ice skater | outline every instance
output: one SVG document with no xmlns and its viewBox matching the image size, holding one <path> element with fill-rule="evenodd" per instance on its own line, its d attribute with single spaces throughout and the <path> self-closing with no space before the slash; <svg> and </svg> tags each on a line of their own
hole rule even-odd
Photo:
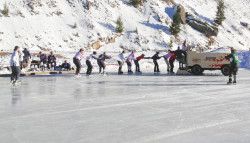
<svg viewBox="0 0 250 143">
<path fill-rule="evenodd" d="M 170 49 L 167 54 L 163 56 L 164 59 L 167 65 L 167 72 L 169 72 L 171 71 L 170 68 L 171 70 L 170 65 L 169 58 L 174 54 L 170 52 Z"/>
<path fill-rule="evenodd" d="M 179 69 L 182 70 L 184 69 L 184 65 L 186 61 L 186 52 L 180 49 L 180 47 L 179 45 L 177 50 L 172 52 L 173 53 L 176 55 L 176 58 L 179 62 Z"/>
<path fill-rule="evenodd" d="M 106 67 L 105 60 L 107 59 L 111 59 L 112 57 L 107 55 L 105 51 L 104 53 L 99 56 L 97 60 L 97 62 L 99 66 L 99 74 L 101 74 L 105 75 L 107 73 L 105 71 Z"/>
<path fill-rule="evenodd" d="M 158 61 L 161 57 L 159 55 L 160 52 L 157 51 L 156 54 L 150 59 L 153 59 L 154 67 L 154 71 L 155 73 L 159 73 L 160 72 L 159 67 Z"/>
<path fill-rule="evenodd" d="M 11 76 L 11 80 L 10 82 L 11 84 L 20 83 L 21 81 L 19 80 L 20 76 L 20 69 L 19 65 L 20 67 L 19 52 L 20 48 L 17 46 L 15 46 L 14 51 L 12 54 L 10 61 L 11 70 L 12 70 Z"/>
<path fill-rule="evenodd" d="M 24 57 L 23 59 L 24 55 L 23 53 L 20 49 L 18 53 L 19 53 L 20 69 L 22 72 L 23 67 Z"/>
<path fill-rule="evenodd" d="M 123 74 L 122 68 L 125 60 L 126 60 L 124 56 L 125 52 L 126 51 L 121 51 L 123 52 L 119 54 L 118 57 L 118 66 L 119 64 L 118 74 Z"/>
<path fill-rule="evenodd" d="M 231 54 L 227 55 L 229 56 L 224 57 L 228 60 L 230 59 L 230 65 L 229 76 L 229 80 L 228 84 L 236 84 L 236 77 L 238 70 L 239 61 L 238 60 L 238 56 L 235 52 L 237 51 L 233 48 L 231 48 Z M 233 83 L 232 80 L 232 74 L 233 76 Z"/>
<path fill-rule="evenodd" d="M 174 54 L 172 54 L 169 58 L 170 69 L 170 73 L 175 73 L 173 72 L 174 66 L 174 62 L 176 59 L 176 55 Z"/>
<path fill-rule="evenodd" d="M 83 54 L 84 50 L 82 48 L 78 51 L 80 52 L 77 52 L 73 59 L 73 62 L 76 66 L 76 71 L 75 75 L 79 77 L 81 76 L 80 73 L 82 67 L 81 62 L 82 59 L 84 59 L 84 55 Z"/>
<path fill-rule="evenodd" d="M 132 61 L 136 60 L 135 59 L 135 54 L 134 56 L 135 51 L 132 51 L 130 55 L 127 57 L 126 61 L 128 68 L 128 73 L 133 73 L 132 68 Z"/>
<path fill-rule="evenodd" d="M 97 59 L 96 55 L 97 55 L 96 51 L 94 51 L 93 54 L 89 55 L 86 60 L 87 68 L 88 66 L 86 74 L 87 76 L 91 75 L 93 67 L 92 62 L 91 63 L 92 59 Z"/>
<path fill-rule="evenodd" d="M 136 68 L 136 72 L 141 73 L 139 62 L 140 60 L 145 58 L 145 55 L 143 53 L 141 56 L 137 57 L 136 58 L 134 61 Z"/>
</svg>

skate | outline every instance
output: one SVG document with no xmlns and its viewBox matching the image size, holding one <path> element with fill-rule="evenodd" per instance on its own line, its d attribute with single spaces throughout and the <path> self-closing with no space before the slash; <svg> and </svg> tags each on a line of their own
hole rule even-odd
<svg viewBox="0 0 250 143">
<path fill-rule="evenodd" d="M 237 83 L 238 82 L 234 81 L 233 84 L 236 85 Z"/>
<path fill-rule="evenodd" d="M 10 82 L 10 85 L 14 85 L 15 83 L 14 79 L 13 81 L 12 79 Z"/>
<path fill-rule="evenodd" d="M 121 72 L 118 72 L 118 74 L 123 74 L 122 70 Z"/>
<path fill-rule="evenodd" d="M 226 83 L 228 84 L 226 85 L 230 85 L 234 84 L 230 81 Z"/>
</svg>

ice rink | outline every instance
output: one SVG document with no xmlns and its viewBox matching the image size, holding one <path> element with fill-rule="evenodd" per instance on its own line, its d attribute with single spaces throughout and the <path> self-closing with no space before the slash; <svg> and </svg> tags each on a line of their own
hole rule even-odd
<svg viewBox="0 0 250 143">
<path fill-rule="evenodd" d="M 239 73 L 237 85 L 226 85 L 228 78 L 221 75 L 193 76 L 187 76 L 155 75 L 151 73 L 147 73 L 140 75 L 123 75 L 119 76 L 115 74 L 104 76 L 96 75 L 92 77 L 87 77 L 83 75 L 81 78 L 77 78 L 70 74 L 63 76 L 40 76 L 22 77 L 22 85 L 14 87 L 10 86 L 9 82 L 9 78 L 0 78 L 0 142 L 3 143 L 250 143 L 250 71 L 241 69 Z"/>
</svg>

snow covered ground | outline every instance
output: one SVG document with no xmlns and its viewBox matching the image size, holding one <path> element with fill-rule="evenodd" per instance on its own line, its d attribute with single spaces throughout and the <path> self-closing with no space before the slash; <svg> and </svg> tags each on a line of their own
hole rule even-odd
<svg viewBox="0 0 250 143">
<path fill-rule="evenodd" d="M 250 104 L 249 89 L 250 83 L 249 70 L 240 69 L 238 80 L 238 84 L 230 86 L 226 85 L 227 78 L 218 74 L 203 76 L 173 76 L 164 74 L 160 75 L 154 75 L 150 73 L 145 73 L 141 75 L 124 75 L 118 76 L 115 73 L 105 77 L 96 75 L 92 77 L 86 77 L 76 78 L 71 74 L 63 76 L 39 76 L 27 77 L 21 78 L 23 82 L 21 86 L 13 87 L 9 85 L 9 78 L 0 78 L 1 89 L 0 96 L 0 141 L 6 143 L 16 143 L 20 142 L 31 143 L 42 143 L 46 142 L 57 143 L 164 143 L 168 142 L 175 143 L 237 143 L 250 143 Z"/>
</svg>

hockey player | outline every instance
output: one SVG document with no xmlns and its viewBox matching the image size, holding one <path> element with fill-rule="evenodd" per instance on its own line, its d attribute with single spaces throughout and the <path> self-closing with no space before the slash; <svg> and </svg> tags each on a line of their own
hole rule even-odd
<svg viewBox="0 0 250 143">
<path fill-rule="evenodd" d="M 11 70 L 12 68 L 11 78 L 11 82 L 12 84 L 17 83 L 21 82 L 20 81 L 19 79 L 20 75 L 20 69 L 19 65 L 20 67 L 19 52 L 20 48 L 17 46 L 15 46 L 14 51 L 12 54 L 10 62 Z"/>
<path fill-rule="evenodd" d="M 134 61 L 136 68 L 136 72 L 137 72 L 141 73 L 140 68 L 139 62 L 140 60 L 145 58 L 145 55 L 143 53 L 141 56 L 137 57 L 136 58 Z"/>
<path fill-rule="evenodd" d="M 135 54 L 134 56 L 135 51 L 132 51 L 130 55 L 128 56 L 126 61 L 128 68 L 128 73 L 133 73 L 132 68 L 132 61 L 136 60 L 135 59 Z"/>
<path fill-rule="evenodd" d="M 125 59 L 126 60 L 124 56 L 125 52 L 124 50 L 123 52 L 118 55 L 118 59 L 119 57 L 118 62 L 119 67 L 118 74 L 123 74 L 122 67 L 124 63 Z"/>
<path fill-rule="evenodd" d="M 229 76 L 229 80 L 228 84 L 236 84 L 236 76 L 238 71 L 238 67 L 239 63 L 237 54 L 235 53 L 236 51 L 235 49 L 231 48 L 231 54 L 227 55 L 229 56 L 224 57 L 228 60 L 230 59 L 230 67 Z M 233 74 L 233 79 L 234 79 L 232 83 L 232 76 Z"/>
<path fill-rule="evenodd" d="M 94 51 L 93 54 L 89 55 L 86 60 L 86 63 L 88 67 L 87 70 L 86 74 L 89 75 L 91 75 L 93 67 L 92 62 L 91 64 L 92 59 L 97 59 L 96 55 L 98 54 Z"/>
<path fill-rule="evenodd" d="M 165 55 L 163 57 L 167 65 L 167 72 L 170 72 L 170 67 L 169 58 L 174 54 L 170 52 L 170 49 L 169 52 Z"/>
<path fill-rule="evenodd" d="M 73 59 L 73 61 L 76 66 L 76 71 L 75 75 L 80 77 L 81 76 L 80 73 L 82 66 L 81 67 L 81 62 L 79 62 L 83 59 L 84 59 L 83 53 L 84 51 L 82 48 L 78 51 L 80 52 L 77 52 Z"/>
<path fill-rule="evenodd" d="M 106 69 L 105 60 L 107 59 L 111 59 L 111 56 L 109 56 L 105 53 L 107 52 L 105 52 L 99 56 L 97 60 L 98 66 L 99 64 L 99 74 L 104 74 L 102 75 L 106 74 L 105 69 Z"/>
<path fill-rule="evenodd" d="M 162 57 L 159 56 L 159 52 L 155 52 L 157 53 L 152 57 L 154 65 L 155 65 L 154 68 L 154 72 L 158 72 L 156 73 L 160 72 L 159 67 L 157 60 L 158 60 Z"/>
<path fill-rule="evenodd" d="M 47 64 L 49 70 L 50 68 L 50 64 L 52 68 L 53 66 L 55 71 L 56 69 L 56 58 L 52 51 L 51 51 L 49 56 L 48 57 L 48 63 Z"/>
</svg>

